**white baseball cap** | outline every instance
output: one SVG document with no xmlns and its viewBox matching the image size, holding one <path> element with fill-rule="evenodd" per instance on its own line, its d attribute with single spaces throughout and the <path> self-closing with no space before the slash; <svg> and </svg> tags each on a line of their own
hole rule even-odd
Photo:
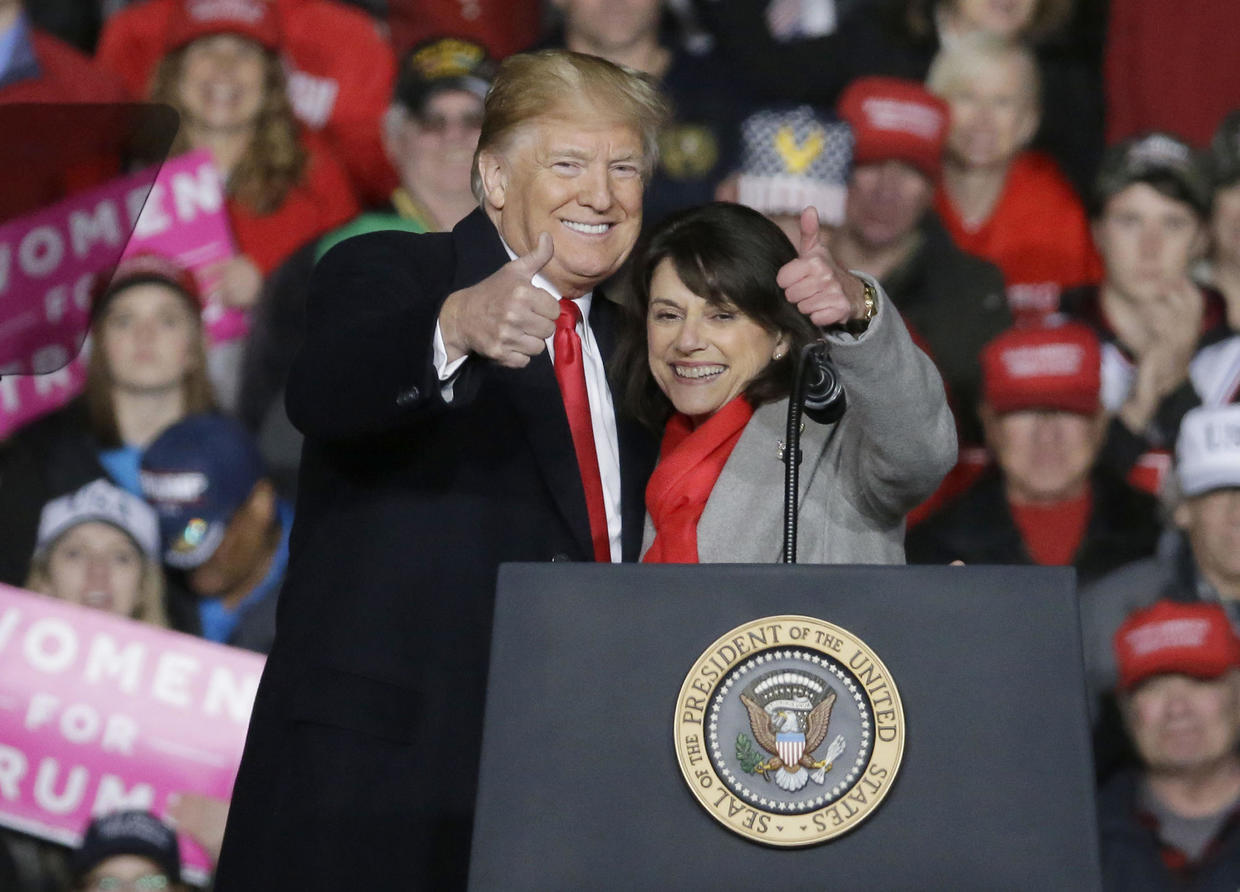
<svg viewBox="0 0 1240 892">
<path fill-rule="evenodd" d="M 92 482 L 73 492 L 48 502 L 42 510 L 37 536 L 36 553 L 42 552 L 66 532 L 82 523 L 96 521 L 108 523 L 128 534 L 148 558 L 158 561 L 160 537 L 158 519 L 153 508 L 140 498 L 120 489 L 102 478 Z"/>
<path fill-rule="evenodd" d="M 1176 472 L 1182 495 L 1192 497 L 1217 488 L 1240 487 L 1240 403 L 1222 406 L 1195 408 L 1186 413 L 1182 422 L 1176 448 Z"/>
</svg>

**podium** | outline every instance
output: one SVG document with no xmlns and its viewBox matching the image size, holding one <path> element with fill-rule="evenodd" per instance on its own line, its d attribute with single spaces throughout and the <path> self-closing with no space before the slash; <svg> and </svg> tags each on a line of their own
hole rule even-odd
<svg viewBox="0 0 1240 892">
<path fill-rule="evenodd" d="M 510 564 L 500 569 L 470 875 L 473 890 L 635 889 L 640 890 L 824 889 L 927 890 L 1100 889 L 1089 730 L 1073 572 L 1063 568 L 728 565 L 623 566 Z M 728 830 L 696 799 L 680 769 L 673 732 L 682 685 L 715 639 L 748 622 L 778 615 L 813 616 L 862 639 L 887 668 L 902 701 L 904 742 L 899 768 L 884 799 L 864 821 L 824 843 L 774 848 Z"/>
</svg>

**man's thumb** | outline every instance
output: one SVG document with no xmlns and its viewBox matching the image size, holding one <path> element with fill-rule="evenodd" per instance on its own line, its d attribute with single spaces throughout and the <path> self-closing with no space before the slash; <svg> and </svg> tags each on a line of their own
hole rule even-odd
<svg viewBox="0 0 1240 892">
<path fill-rule="evenodd" d="M 548 233 L 542 232 L 534 249 L 527 254 L 520 257 L 515 262 L 523 274 L 532 278 L 536 274 L 552 259 L 554 253 L 553 240 Z"/>
</svg>

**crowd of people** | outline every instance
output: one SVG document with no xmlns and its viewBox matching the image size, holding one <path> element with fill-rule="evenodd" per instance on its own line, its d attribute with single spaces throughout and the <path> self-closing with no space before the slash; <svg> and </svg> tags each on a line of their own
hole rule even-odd
<svg viewBox="0 0 1240 892">
<path fill-rule="evenodd" d="M 1076 568 L 1106 880 L 1110 889 L 1234 888 L 1240 876 L 1240 69 L 1207 61 L 1211 38 L 1240 24 L 1227 0 L 1182 15 L 1140 0 L 773 0 L 477 0 L 143 0 L 61 4 L 0 0 L 0 103 L 161 102 L 180 115 L 172 152 L 206 151 L 219 174 L 236 254 L 206 270 L 154 252 L 127 256 L 92 293 L 83 392 L 0 442 L 0 583 L 272 656 L 255 712 L 233 837 L 269 838 L 258 810 L 281 796 L 289 809 L 324 809 L 274 786 L 272 760 L 324 758 L 282 726 L 312 686 L 323 698 L 310 717 L 403 740 L 468 773 L 477 751 L 436 737 L 417 719 L 358 717 L 358 703 L 389 704 L 410 695 L 478 744 L 495 567 L 507 560 L 777 561 L 782 467 L 766 460 L 782 434 L 794 364 L 806 344 L 824 338 L 847 396 L 842 418 L 804 430 L 801 562 L 1048 565 Z M 99 816 L 70 860 L 11 832 L 0 839 L 0 887 L 173 888 L 182 881 L 174 834 L 150 814 Z M 333 838 L 400 852 L 410 874 L 450 885 L 462 881 L 474 787 L 431 780 L 439 798 L 409 825 L 288 818 L 301 840 L 325 840 L 303 867 L 331 871 Z M 244 338 L 213 343 L 208 321 L 226 311 L 244 318 Z M 347 750 L 369 777 L 399 762 L 387 748 Z M 222 818 L 180 824 L 215 855 L 223 843 Z M 1180 76 L 1150 80 L 1143 61 L 1163 44 Z M 410 578 L 457 595 L 391 601 Z M 224 844 L 225 877 L 241 878 L 247 855 Z M 454 703 L 422 677 L 453 675 Z"/>
</svg>

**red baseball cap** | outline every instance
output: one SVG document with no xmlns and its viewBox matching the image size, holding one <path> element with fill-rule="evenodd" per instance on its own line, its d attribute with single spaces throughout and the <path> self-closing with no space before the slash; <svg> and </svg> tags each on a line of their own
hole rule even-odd
<svg viewBox="0 0 1240 892">
<path fill-rule="evenodd" d="M 984 400 L 995 412 L 1002 413 L 1032 409 L 1062 410 L 1090 416 L 1100 409 L 1101 350 L 1097 337 L 1091 329 L 1082 324 L 1069 322 L 1008 329 L 987 344 L 981 354 Z"/>
<path fill-rule="evenodd" d="M 949 108 L 943 100 L 927 91 L 918 81 L 876 76 L 856 79 L 845 89 L 838 103 L 838 114 L 852 126 L 855 140 L 853 165 L 892 160 L 904 161 L 915 167 L 932 180 L 937 180 L 941 170 L 941 159 L 949 122 Z"/>
<path fill-rule="evenodd" d="M 1129 690 L 1151 676 L 1162 674 L 1183 674 L 1205 679 L 1217 678 L 1229 669 L 1240 667 L 1240 642 L 1222 606 L 1210 603 L 1182 603 L 1163 600 L 1130 616 L 1118 630 L 1113 643 L 1118 667 L 1120 689 Z"/>
<path fill-rule="evenodd" d="M 157 253 L 143 252 L 124 258 L 110 275 L 101 276 L 97 282 L 97 290 L 92 301 L 91 316 L 98 316 L 113 296 L 132 285 L 153 282 L 166 284 L 172 287 L 186 299 L 195 313 L 200 313 L 204 306 L 204 297 L 193 273 L 174 259 Z"/>
<path fill-rule="evenodd" d="M 220 34 L 232 34 L 253 40 L 268 50 L 278 49 L 280 34 L 273 4 L 264 0 L 181 0 L 175 6 L 170 19 L 165 46 L 168 51 L 181 48 L 200 38 Z"/>
</svg>

